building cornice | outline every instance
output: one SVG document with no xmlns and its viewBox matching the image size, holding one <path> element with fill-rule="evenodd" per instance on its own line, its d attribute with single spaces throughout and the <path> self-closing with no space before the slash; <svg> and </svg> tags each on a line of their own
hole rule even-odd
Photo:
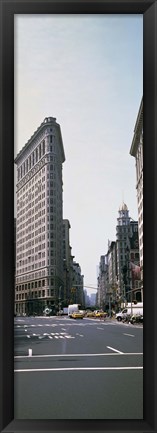
<svg viewBox="0 0 157 433">
<path fill-rule="evenodd" d="M 23 154 L 27 149 L 33 142 L 44 129 L 49 126 L 57 127 L 58 133 L 59 131 L 59 136 L 61 144 L 62 160 L 63 163 L 65 161 L 65 157 L 63 143 L 61 131 L 60 126 L 56 121 L 56 118 L 50 117 L 48 117 L 44 119 L 44 120 L 41 124 L 26 143 L 17 155 L 14 161 L 16 163 L 17 163 L 19 159 L 23 156 Z"/>
<path fill-rule="evenodd" d="M 134 134 L 131 146 L 130 151 L 129 153 L 133 156 L 136 157 L 137 150 L 140 139 L 140 137 L 143 127 L 143 96 L 142 98 L 138 114 L 134 130 Z"/>
</svg>

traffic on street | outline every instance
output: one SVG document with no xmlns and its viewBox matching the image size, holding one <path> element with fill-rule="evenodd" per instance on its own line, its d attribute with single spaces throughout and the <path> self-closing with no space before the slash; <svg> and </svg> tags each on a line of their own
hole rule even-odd
<svg viewBox="0 0 157 433">
<path fill-rule="evenodd" d="M 15 419 L 143 419 L 143 326 L 138 324 L 123 323 L 111 318 L 74 318 L 54 316 L 42 317 L 15 317 L 14 322 L 14 412 Z"/>
</svg>

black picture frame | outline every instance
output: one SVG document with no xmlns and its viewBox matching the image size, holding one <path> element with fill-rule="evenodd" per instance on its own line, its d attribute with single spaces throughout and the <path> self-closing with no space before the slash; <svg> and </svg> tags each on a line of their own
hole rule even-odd
<svg viewBox="0 0 157 433">
<path fill-rule="evenodd" d="M 157 376 L 155 372 L 157 356 L 157 318 L 157 229 L 155 223 L 157 215 L 157 149 L 157 40 L 157 0 L 101 0 L 97 1 L 87 0 L 74 1 L 32 0 L 0 0 L 1 34 L 0 60 L 1 70 L 0 82 L 1 88 L 1 100 L 0 133 L 1 137 L 0 154 L 0 195 L 1 199 L 0 208 L 0 330 L 0 356 L 1 364 L 0 375 L 1 379 L 0 394 L 0 432 L 55 432 L 73 431 L 82 432 L 86 431 L 99 432 L 142 432 L 153 433 L 157 432 Z M 144 36 L 144 51 L 143 55 L 144 77 L 143 102 L 144 106 L 144 211 L 143 215 L 144 225 L 144 420 L 27 420 L 14 420 L 14 365 L 13 350 L 14 290 L 14 14 L 37 14 L 56 14 L 54 13 L 70 14 L 143 14 Z"/>
</svg>

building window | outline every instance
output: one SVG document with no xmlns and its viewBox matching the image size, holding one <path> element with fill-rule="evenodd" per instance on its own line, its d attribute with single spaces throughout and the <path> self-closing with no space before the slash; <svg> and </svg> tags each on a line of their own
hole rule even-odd
<svg viewBox="0 0 157 433">
<path fill-rule="evenodd" d="M 45 153 L 45 140 L 43 140 L 43 156 Z"/>
<path fill-rule="evenodd" d="M 36 151 L 36 162 L 38 162 L 38 149 L 37 147 L 35 153 Z"/>
<path fill-rule="evenodd" d="M 39 160 L 41 157 L 41 142 L 39 145 Z"/>
</svg>

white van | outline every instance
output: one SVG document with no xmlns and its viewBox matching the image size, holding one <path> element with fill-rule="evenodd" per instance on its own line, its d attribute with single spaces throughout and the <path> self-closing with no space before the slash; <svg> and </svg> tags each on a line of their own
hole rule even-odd
<svg viewBox="0 0 157 433">
<path fill-rule="evenodd" d="M 77 304 L 72 304 L 68 306 L 68 317 L 72 317 L 72 315 L 74 312 L 78 312 L 79 310 L 79 305 Z"/>
<path fill-rule="evenodd" d="M 126 307 L 116 314 L 116 318 L 119 322 L 120 321 L 124 318 L 127 316 L 125 315 L 143 315 L 143 304 L 144 303 L 140 302 L 136 304 L 135 305 L 133 302 L 131 307 L 131 303 L 128 303 Z"/>
</svg>

